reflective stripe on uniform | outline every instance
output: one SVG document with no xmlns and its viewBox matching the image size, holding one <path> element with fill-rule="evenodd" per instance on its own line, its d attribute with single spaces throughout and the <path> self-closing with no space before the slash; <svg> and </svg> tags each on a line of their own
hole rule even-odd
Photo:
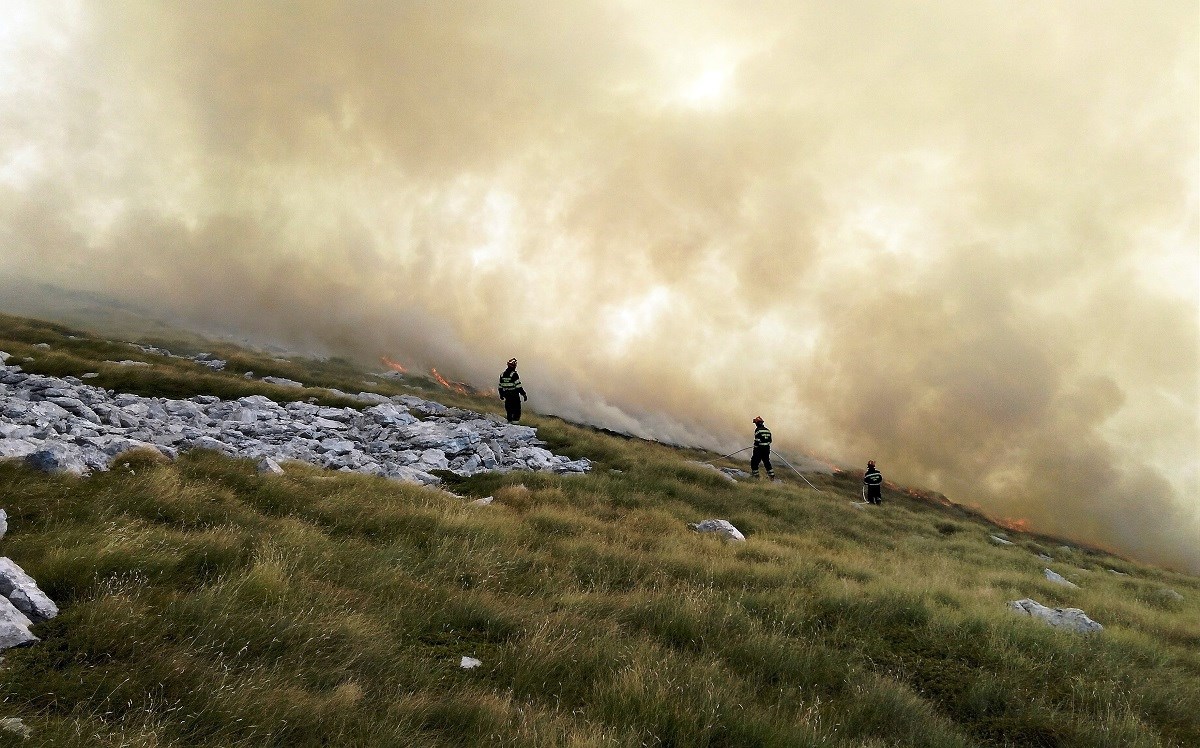
<svg viewBox="0 0 1200 748">
<path fill-rule="evenodd" d="M 766 428 L 761 427 L 757 429 L 756 428 L 754 436 L 756 446 L 766 446 L 771 444 L 772 438 L 770 430 Z"/>
</svg>

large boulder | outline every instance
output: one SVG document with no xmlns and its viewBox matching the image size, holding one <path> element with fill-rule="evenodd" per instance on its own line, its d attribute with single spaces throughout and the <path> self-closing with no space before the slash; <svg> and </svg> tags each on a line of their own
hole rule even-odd
<svg viewBox="0 0 1200 748">
<path fill-rule="evenodd" d="M 1082 610 L 1075 608 L 1049 608 L 1027 598 L 1016 601 L 1010 601 L 1007 606 L 1014 611 L 1043 621 L 1049 625 L 1058 628 L 1062 628 L 1080 633 L 1092 633 L 1102 631 L 1103 626 L 1086 615 Z"/>
<path fill-rule="evenodd" d="M 689 523 L 688 527 L 692 530 L 699 533 L 713 533 L 725 540 L 743 542 L 745 542 L 745 537 L 736 527 L 726 520 L 722 519 L 707 519 L 697 523 Z"/>
<path fill-rule="evenodd" d="M 16 564 L 6 557 L 0 557 L 0 593 L 19 610 L 35 623 L 55 617 L 59 611 L 54 602 L 39 589 L 35 581 Z"/>
</svg>

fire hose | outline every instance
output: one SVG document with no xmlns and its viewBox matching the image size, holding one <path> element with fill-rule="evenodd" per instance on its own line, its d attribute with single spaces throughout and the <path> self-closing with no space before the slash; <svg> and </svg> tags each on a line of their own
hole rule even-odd
<svg viewBox="0 0 1200 748">
<path fill-rule="evenodd" d="M 778 455 L 780 460 L 797 474 L 807 484 L 814 490 L 820 493 L 824 493 L 819 489 L 818 489 L 801 473 L 788 462 L 782 455 Z"/>
<path fill-rule="evenodd" d="M 781 455 L 777 455 L 782 462 L 790 468 L 807 484 L 814 490 L 819 493 L 823 493 L 820 489 L 816 488 L 802 473 L 795 468 Z M 722 456 L 716 459 L 724 459 L 745 451 L 752 448 L 751 447 L 747 447 Z"/>
</svg>

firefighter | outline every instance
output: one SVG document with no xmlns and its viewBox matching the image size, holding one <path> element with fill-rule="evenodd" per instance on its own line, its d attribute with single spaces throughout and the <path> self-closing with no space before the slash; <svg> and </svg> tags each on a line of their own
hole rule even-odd
<svg viewBox="0 0 1200 748">
<path fill-rule="evenodd" d="M 755 426 L 753 451 L 751 461 L 751 473 L 753 478 L 759 478 L 759 466 L 760 462 L 764 465 L 771 480 L 776 479 L 770 459 L 770 451 L 772 440 L 772 433 L 766 426 L 761 416 L 756 416 L 753 420 Z"/>
<path fill-rule="evenodd" d="M 522 399 L 529 400 L 516 370 L 517 360 L 513 358 L 507 361 L 507 368 L 499 377 L 498 391 L 500 398 L 505 402 L 506 416 L 509 423 L 516 423 L 520 420 Z"/>
<path fill-rule="evenodd" d="M 882 505 L 881 492 L 881 488 L 883 481 L 883 475 L 877 470 L 874 460 L 869 460 L 866 471 L 863 478 L 863 482 L 865 491 L 865 499 L 867 503 L 877 505 Z"/>
</svg>

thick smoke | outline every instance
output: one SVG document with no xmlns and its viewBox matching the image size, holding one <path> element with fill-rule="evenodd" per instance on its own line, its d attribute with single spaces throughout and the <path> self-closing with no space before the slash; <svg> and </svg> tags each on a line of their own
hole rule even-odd
<svg viewBox="0 0 1200 748">
<path fill-rule="evenodd" d="M 867 2 L 500 3 L 14 3 L 0 32 L 0 274 L 109 293 L 195 323 L 373 360 L 383 353 L 488 387 L 509 355 L 517 355 L 537 408 L 652 437 L 719 447 L 747 440 L 752 415 L 764 415 L 784 452 L 812 451 L 853 466 L 874 457 L 889 477 L 1154 560 L 1199 570 L 1200 236 L 1198 229 L 1198 11 L 1194 2 L 1044 4 Z"/>
</svg>

